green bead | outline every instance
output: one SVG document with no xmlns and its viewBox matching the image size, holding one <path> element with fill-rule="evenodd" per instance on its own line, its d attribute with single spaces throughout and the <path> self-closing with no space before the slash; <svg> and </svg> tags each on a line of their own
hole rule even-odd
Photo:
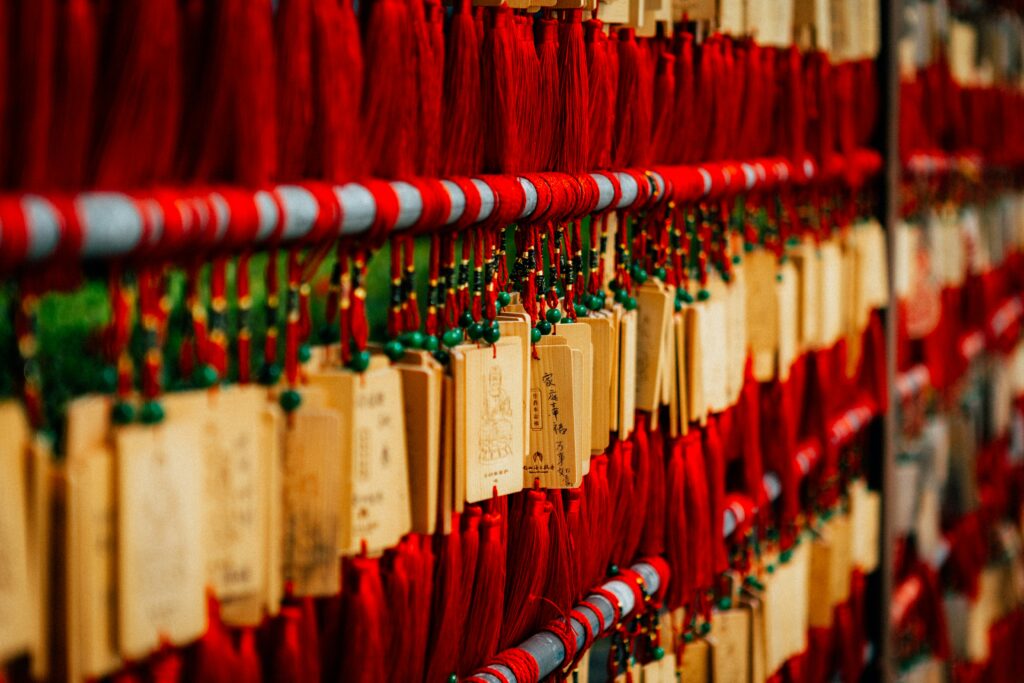
<svg viewBox="0 0 1024 683">
<path fill-rule="evenodd" d="M 780 561 L 787 564 L 791 560 L 793 552 L 791 548 L 780 552 Z"/>
<path fill-rule="evenodd" d="M 732 263 L 736 265 L 740 264 L 742 262 L 742 258 L 738 255 L 734 255 L 732 258 Z"/>
<path fill-rule="evenodd" d="M 700 301 L 707 301 L 710 297 L 710 292 L 706 289 L 703 288 L 698 291 L 697 300 Z"/>
<path fill-rule="evenodd" d="M 710 632 L 711 628 L 711 624 L 709 622 L 705 622 L 701 624 L 700 631 L 701 635 L 706 635 Z"/>
<path fill-rule="evenodd" d="M 464 311 L 459 318 L 459 323 L 460 327 L 465 328 L 469 327 L 473 323 L 474 319 L 472 313 L 469 311 Z"/>
<path fill-rule="evenodd" d="M 783 281 L 783 277 L 781 273 L 780 273 L 776 275 L 775 278 L 777 282 L 781 282 Z"/>
<path fill-rule="evenodd" d="M 774 574 L 776 568 L 774 564 L 769 564 L 766 566 L 766 570 L 768 574 Z"/>
<path fill-rule="evenodd" d="M 457 674 L 453 673 L 449 675 L 448 679 L 448 683 L 458 683 L 458 678 Z"/>
<path fill-rule="evenodd" d="M 443 365 L 447 365 L 449 363 L 450 357 L 449 353 L 443 349 L 439 349 L 433 353 L 434 359 Z"/>
<path fill-rule="evenodd" d="M 289 389 L 281 393 L 279 400 L 280 405 L 285 412 L 292 412 L 298 408 L 302 402 L 302 398 L 298 391 L 291 389 Z"/>
<path fill-rule="evenodd" d="M 440 341 L 436 335 L 428 335 L 423 338 L 421 346 L 424 350 L 431 352 L 436 351 L 439 347 Z"/>
<path fill-rule="evenodd" d="M 616 280 L 614 279 L 609 282 L 608 288 L 615 292 L 619 291 L 621 288 L 621 284 Z"/>
<path fill-rule="evenodd" d="M 393 339 L 385 343 L 384 348 L 384 353 L 390 360 L 395 361 L 401 359 L 404 354 L 405 348 L 401 341 Z"/>
<path fill-rule="evenodd" d="M 165 413 L 163 407 L 159 402 L 150 400 L 144 403 L 139 412 L 139 418 L 142 423 L 151 425 L 161 422 L 164 418 Z"/>
<path fill-rule="evenodd" d="M 402 335 L 401 340 L 406 347 L 411 348 L 423 348 L 425 336 L 420 330 L 414 330 Z"/>
<path fill-rule="evenodd" d="M 755 245 L 751 243 L 745 243 L 744 246 L 744 251 L 748 253 L 753 252 L 755 248 Z"/>
<path fill-rule="evenodd" d="M 654 273 L 655 277 L 664 282 L 667 278 L 667 270 L 663 267 L 658 267 Z"/>
<path fill-rule="evenodd" d="M 112 366 L 107 366 L 102 369 L 100 373 L 100 385 L 104 393 L 111 393 L 116 390 L 118 381 L 118 374 L 116 368 Z"/>
<path fill-rule="evenodd" d="M 462 342 L 463 338 L 463 333 L 461 329 L 454 328 L 444 331 L 442 337 L 442 341 L 445 346 L 450 348 L 456 346 Z"/>
<path fill-rule="evenodd" d="M 589 312 L 588 307 L 582 304 L 574 304 L 574 311 L 577 317 L 586 317 Z"/>
<path fill-rule="evenodd" d="M 298 354 L 298 358 L 301 363 L 305 363 L 309 361 L 312 355 L 311 347 L 307 344 L 304 344 L 299 347 Z"/>
<path fill-rule="evenodd" d="M 620 304 L 624 304 L 629 297 L 628 293 L 623 289 L 616 290 L 613 298 L 615 302 Z"/>
<path fill-rule="evenodd" d="M 556 308 L 550 308 L 546 311 L 545 316 L 546 320 L 552 324 L 557 324 L 561 319 L 562 315 L 560 310 Z"/>
<path fill-rule="evenodd" d="M 194 375 L 194 380 L 197 385 L 201 387 L 209 387 L 215 384 L 218 380 L 218 371 L 211 365 L 205 364 L 198 367 Z"/>
<path fill-rule="evenodd" d="M 620 570 L 617 564 L 611 564 L 608 569 L 608 576 L 615 576 L 619 575 Z"/>
<path fill-rule="evenodd" d="M 483 336 L 484 328 L 481 322 L 474 322 L 467 328 L 468 335 L 471 340 L 476 341 L 480 339 Z"/>
<path fill-rule="evenodd" d="M 483 333 L 483 337 L 486 342 L 490 344 L 494 344 L 500 339 L 501 335 L 500 328 L 495 325 L 486 328 Z"/>
<path fill-rule="evenodd" d="M 660 646 L 656 646 L 652 652 L 652 656 L 655 661 L 659 661 L 664 658 L 665 652 L 664 648 Z"/>
<path fill-rule="evenodd" d="M 688 304 L 694 301 L 693 297 L 688 290 L 684 289 L 680 289 L 678 296 L 683 302 Z"/>
<path fill-rule="evenodd" d="M 603 307 L 604 301 L 603 295 L 593 294 L 588 297 L 587 301 L 587 305 L 590 310 L 594 311 L 598 311 Z"/>
<path fill-rule="evenodd" d="M 371 356 L 369 351 L 363 350 L 353 353 L 349 363 L 349 368 L 357 372 L 365 371 L 369 364 Z"/>
<path fill-rule="evenodd" d="M 683 309 L 683 301 L 677 298 L 674 302 L 674 309 L 676 313 L 681 312 Z"/>
<path fill-rule="evenodd" d="M 638 304 L 637 299 L 631 296 L 627 298 L 624 304 L 626 310 L 631 311 L 636 309 Z"/>
<path fill-rule="evenodd" d="M 718 602 L 718 608 L 723 611 L 731 609 L 732 604 L 732 600 L 728 597 L 722 597 Z"/>
<path fill-rule="evenodd" d="M 692 643 L 695 639 L 696 635 L 692 632 L 686 632 L 683 637 L 685 642 L 690 643 Z"/>
<path fill-rule="evenodd" d="M 120 424 L 126 424 L 132 422 L 135 417 L 135 412 L 134 408 L 130 403 L 123 401 L 117 401 L 114 405 L 112 411 L 112 418 L 115 423 Z"/>
<path fill-rule="evenodd" d="M 498 292 L 497 298 L 497 302 L 502 306 L 508 306 L 511 302 L 512 298 L 510 293 L 506 291 Z"/>
<path fill-rule="evenodd" d="M 538 343 L 542 337 L 542 333 L 540 329 L 536 327 L 531 329 L 531 343 L 534 344 Z"/>
<path fill-rule="evenodd" d="M 280 365 L 273 363 L 262 366 L 260 373 L 259 380 L 261 384 L 268 386 L 276 384 L 280 379 L 282 371 Z"/>
<path fill-rule="evenodd" d="M 631 269 L 631 275 L 634 280 L 639 284 L 643 284 L 647 280 L 648 276 L 647 272 L 642 268 L 635 264 Z"/>
<path fill-rule="evenodd" d="M 536 329 L 540 330 L 541 334 L 546 335 L 551 334 L 553 329 L 553 325 L 549 322 L 545 320 L 540 320 L 536 325 Z"/>
</svg>

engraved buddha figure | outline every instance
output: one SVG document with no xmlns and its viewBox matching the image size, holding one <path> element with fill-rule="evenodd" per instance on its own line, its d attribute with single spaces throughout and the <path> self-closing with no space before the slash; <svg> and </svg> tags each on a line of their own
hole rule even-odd
<svg viewBox="0 0 1024 683">
<path fill-rule="evenodd" d="M 513 411 L 511 399 L 503 385 L 503 378 L 501 368 L 495 366 L 490 369 L 487 378 L 487 387 L 484 401 L 479 438 L 479 457 L 481 462 L 489 462 L 512 456 Z"/>
</svg>

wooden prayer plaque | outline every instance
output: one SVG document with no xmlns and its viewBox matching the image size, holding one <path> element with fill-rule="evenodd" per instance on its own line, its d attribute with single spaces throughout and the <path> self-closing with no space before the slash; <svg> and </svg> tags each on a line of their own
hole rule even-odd
<svg viewBox="0 0 1024 683">
<path fill-rule="evenodd" d="M 664 343 L 665 328 L 673 303 L 669 294 L 661 287 L 654 283 L 646 283 L 636 291 L 637 302 L 636 393 L 636 408 L 650 412 L 656 411 L 660 401 L 659 380 L 661 376 L 665 350 Z"/>
<path fill-rule="evenodd" d="M 576 436 L 577 423 L 574 384 L 574 351 L 563 338 L 548 337 L 535 347 L 537 357 L 531 359 L 531 406 L 529 418 L 531 429 L 530 454 L 523 466 L 523 487 L 532 486 L 536 478 L 544 488 L 577 488 L 582 480 L 582 456 Z"/>
<path fill-rule="evenodd" d="M 593 313 L 589 317 L 579 319 L 578 324 L 590 327 L 593 349 L 593 361 L 591 403 L 591 441 L 590 446 L 591 452 L 604 452 L 610 441 L 610 435 L 612 363 L 613 327 L 610 317 Z"/>
<path fill-rule="evenodd" d="M 465 464 L 465 488 L 458 494 L 468 503 L 492 499 L 496 488 L 498 496 L 516 492 L 522 489 L 523 446 L 521 425 L 525 419 L 521 397 L 525 372 L 522 367 L 522 339 L 517 336 L 502 339 L 493 346 L 468 347 L 460 350 L 461 361 L 453 355 L 453 368 L 461 368 L 455 376 L 455 456 Z"/>
<path fill-rule="evenodd" d="M 340 589 L 340 558 L 337 546 L 340 518 L 336 495 L 342 486 L 342 462 L 337 441 L 341 420 L 336 410 L 303 405 L 289 416 L 285 439 L 283 517 L 284 542 L 282 552 L 284 578 L 292 582 L 294 594 L 298 596 L 336 595 Z"/>
<path fill-rule="evenodd" d="M 418 367 L 401 364 L 397 366 L 401 371 L 409 468 L 409 488 L 413 531 L 431 535 L 436 528 L 440 466 L 441 428 L 441 392 L 442 370 L 436 362 L 430 367 Z"/>
<path fill-rule="evenodd" d="M 0 628 L 0 664 L 14 656 L 30 650 L 35 644 L 36 607 L 33 603 L 30 576 L 29 539 L 29 501 L 26 492 L 28 481 L 27 458 L 29 442 L 28 425 L 20 404 L 14 401 L 4 401 L 0 406 L 0 434 L 4 435 L 0 447 L 0 514 Z"/>
<path fill-rule="evenodd" d="M 117 456 L 118 544 L 118 630 L 120 650 L 125 657 L 135 659 L 148 655 L 164 642 L 181 646 L 201 636 L 207 628 L 203 531 L 204 466 L 201 426 L 192 420 L 166 420 L 158 426 L 133 425 L 118 428 L 116 435 Z"/>
</svg>

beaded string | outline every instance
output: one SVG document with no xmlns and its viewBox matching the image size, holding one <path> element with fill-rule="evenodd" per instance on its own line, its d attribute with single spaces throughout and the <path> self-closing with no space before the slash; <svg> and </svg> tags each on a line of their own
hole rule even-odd
<svg viewBox="0 0 1024 683">
<path fill-rule="evenodd" d="M 250 266 L 251 254 L 250 250 L 244 250 L 239 256 L 236 262 L 235 283 L 235 296 L 237 307 L 236 334 L 236 350 L 238 366 L 238 380 L 240 384 L 247 384 L 251 382 L 252 346 L 251 315 L 252 303 L 250 283 Z"/>
<path fill-rule="evenodd" d="M 42 395 L 42 377 L 38 357 L 38 295 L 34 287 L 27 286 L 23 283 L 21 296 L 15 318 L 15 330 L 19 355 L 22 362 L 22 396 L 30 424 L 36 431 L 45 427 L 45 413 Z"/>
<path fill-rule="evenodd" d="M 167 305 L 164 289 L 164 275 L 161 268 L 151 267 L 141 273 L 139 281 L 139 302 L 140 320 L 143 333 L 144 358 L 142 368 L 142 391 L 144 402 L 140 410 L 139 419 L 146 424 L 157 424 L 164 418 L 164 410 L 158 399 L 162 391 L 163 357 L 162 349 L 167 313 Z"/>
<path fill-rule="evenodd" d="M 131 317 L 136 305 L 136 299 L 133 280 L 121 270 L 120 266 L 116 265 L 111 268 L 108 279 L 108 289 L 111 305 L 111 322 L 106 333 L 106 343 L 109 357 L 115 365 L 116 371 L 115 400 L 112 411 L 113 421 L 120 424 L 129 423 L 135 419 L 135 410 L 130 400 L 134 382 L 134 366 L 129 349 L 131 333 Z"/>
</svg>

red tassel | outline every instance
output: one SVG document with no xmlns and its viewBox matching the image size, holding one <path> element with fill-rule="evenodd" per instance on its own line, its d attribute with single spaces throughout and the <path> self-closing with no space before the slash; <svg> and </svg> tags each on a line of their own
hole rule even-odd
<svg viewBox="0 0 1024 683">
<path fill-rule="evenodd" d="M 195 663 L 189 677 L 197 683 L 231 683 L 233 675 L 234 654 L 230 637 L 221 620 L 219 606 L 215 598 L 211 596 L 208 602 L 209 622 L 207 631 L 196 645 Z"/>
<path fill-rule="evenodd" d="M 550 533 L 550 521 L 551 509 L 542 490 L 533 489 L 511 497 L 509 503 L 509 530 L 504 615 L 502 622 L 500 643 L 501 650 L 516 645 L 529 634 L 537 609 L 537 603 L 542 595 L 547 579 L 551 548 Z"/>
<path fill-rule="evenodd" d="M 258 186 L 270 182 L 277 173 L 277 84 L 271 6 L 243 0 L 225 0 L 214 6 L 210 33 L 217 36 L 211 53 L 193 67 L 198 71 L 189 75 L 198 81 L 195 87 L 196 108 L 201 113 L 189 117 L 188 146 L 194 148 L 195 160 L 186 158 L 185 165 L 198 180 L 229 180 L 250 186 Z M 207 32 L 189 36 L 190 42 L 202 43 Z"/>
<path fill-rule="evenodd" d="M 238 666 L 233 680 L 239 683 L 261 683 L 263 679 L 261 661 L 256 647 L 254 630 L 250 628 L 241 630 L 238 657 Z"/>
<path fill-rule="evenodd" d="M 652 74 L 649 62 L 637 43 L 634 29 L 620 29 L 618 44 L 618 86 L 615 104 L 616 112 L 612 157 L 615 166 L 621 168 L 643 165 L 647 161 L 649 153 L 652 113 Z"/>
<path fill-rule="evenodd" d="M 501 173 L 513 173 L 521 170 L 521 149 L 518 107 L 524 106 L 522 97 L 524 85 L 520 81 L 522 69 L 526 68 L 525 59 L 519 60 L 516 56 L 519 50 L 513 16 L 507 7 L 499 7 L 485 16 L 487 20 L 484 35 L 480 70 L 483 99 L 482 111 L 484 126 L 484 166 L 487 171 Z"/>
<path fill-rule="evenodd" d="M 405 0 L 378 0 L 368 4 L 368 15 L 365 32 L 365 53 L 373 58 L 366 61 L 365 84 L 362 112 L 363 127 L 369 173 L 384 178 L 402 177 L 412 174 L 414 169 L 411 132 L 415 124 L 416 108 L 410 97 L 415 89 L 411 48 L 413 37 L 410 22 L 410 12 Z"/>
<path fill-rule="evenodd" d="M 669 609 L 681 607 L 692 593 L 691 581 L 693 576 L 689 569 L 689 542 L 686 509 L 686 493 L 684 451 L 687 442 L 699 439 L 699 432 L 693 431 L 686 436 L 675 439 L 672 444 L 666 478 L 667 486 L 667 496 L 666 525 L 669 532 L 666 536 L 666 557 L 668 561 L 672 578 L 666 594 L 666 604 Z"/>
<path fill-rule="evenodd" d="M 505 519 L 499 512 L 490 512 L 482 516 L 480 528 L 480 546 L 478 554 L 476 576 L 472 591 L 472 598 L 467 617 L 468 628 L 463 645 L 463 653 L 460 664 L 460 671 L 470 671 L 483 664 L 498 651 L 506 578 L 506 558 Z"/>
<path fill-rule="evenodd" d="M 704 461 L 700 439 L 687 440 L 684 456 L 685 472 L 685 488 L 688 552 L 687 574 L 690 578 L 694 591 L 702 591 L 711 587 L 713 580 L 713 558 L 710 543 L 710 505 Z"/>
<path fill-rule="evenodd" d="M 581 10 L 567 10 L 565 14 L 559 38 L 559 61 L 561 114 L 562 118 L 559 128 L 561 138 L 556 141 L 557 155 L 556 170 L 569 173 L 577 173 L 589 170 L 587 164 L 589 152 L 589 115 L 587 108 L 590 102 L 587 48 L 585 44 Z"/>
<path fill-rule="evenodd" d="M 271 9 L 259 2 L 247 2 L 244 8 L 241 25 L 236 31 L 239 44 L 239 83 L 237 96 L 234 102 L 237 132 L 236 151 L 234 157 L 233 176 L 243 185 L 260 186 L 270 182 L 277 172 L 278 163 L 276 142 L 277 136 L 275 61 Z"/>
<path fill-rule="evenodd" d="M 313 103 L 313 0 L 282 0 L 279 5 L 275 22 L 277 55 L 278 159 L 278 177 L 285 181 L 296 181 L 307 177 L 309 158 L 312 151 L 312 140 L 314 118 Z"/>
<path fill-rule="evenodd" d="M 387 625 L 390 620 L 387 614 L 387 606 L 381 579 L 379 561 L 373 558 L 357 557 L 350 559 L 345 569 L 344 610 L 340 648 L 340 662 L 339 679 L 356 683 L 377 683 L 387 679 Z M 312 680 L 303 678 L 294 680 Z"/>
<path fill-rule="evenodd" d="M 550 509 L 549 528 L 549 541 L 551 549 L 544 595 L 548 600 L 540 606 L 537 625 L 545 623 L 564 615 L 573 607 L 580 588 L 574 581 L 578 557 L 573 551 L 567 524 L 561 490 L 548 490 L 548 501 Z"/>
<path fill-rule="evenodd" d="M 608 457 L 604 454 L 592 457 L 590 474 L 584 478 L 584 487 L 586 494 L 588 522 L 590 533 L 590 551 L 584 556 L 588 560 L 584 575 L 584 579 L 581 585 L 587 587 L 595 585 L 605 576 L 608 565 L 611 561 L 610 550 L 613 541 L 612 516 L 612 503 L 608 475 Z"/>
<path fill-rule="evenodd" d="M 417 135 L 415 139 L 416 159 L 415 169 L 418 175 L 429 177 L 437 177 L 440 158 L 441 112 L 443 54 L 436 54 L 432 26 L 428 23 L 427 10 L 421 2 L 415 1 L 408 4 L 411 21 L 412 43 L 415 71 L 415 85 L 417 90 L 418 114 L 416 125 Z M 435 5 L 430 8 L 431 12 L 441 9 Z"/>
<path fill-rule="evenodd" d="M 302 599 L 300 604 L 301 618 L 299 629 L 301 652 L 303 663 L 303 670 L 308 680 L 320 680 L 321 672 L 320 643 L 317 618 L 314 599 L 308 596 Z"/>
<path fill-rule="evenodd" d="M 695 119 L 694 109 L 696 86 L 694 66 L 694 50 L 692 34 L 681 33 L 676 37 L 675 82 L 675 100 L 670 112 L 672 119 L 671 126 L 670 163 L 677 164 L 687 161 L 692 153 Z"/>
<path fill-rule="evenodd" d="M 637 412 L 636 423 L 631 439 L 632 451 L 632 483 L 630 497 L 632 504 L 625 516 L 627 521 L 625 535 L 619 538 L 619 545 L 616 555 L 616 561 L 621 566 L 628 566 L 638 552 L 642 538 L 648 510 L 649 491 L 652 483 L 648 431 L 648 417 L 647 413 Z"/>
<path fill-rule="evenodd" d="M 180 657 L 175 650 L 169 648 L 155 656 L 149 667 L 149 680 L 153 683 L 178 683 L 181 679 L 181 673 L 182 667 Z"/>
<path fill-rule="evenodd" d="M 533 117 L 534 127 L 529 129 L 530 133 L 526 138 L 531 153 L 524 162 L 527 171 L 546 171 L 554 169 L 560 143 L 558 125 L 563 107 L 560 100 L 558 26 L 554 19 L 542 18 L 540 22 L 539 41 L 537 47 L 537 56 L 539 64 L 539 72 L 537 80 L 537 100 L 538 108 Z"/>
<path fill-rule="evenodd" d="M 515 37 L 513 61 L 516 66 L 513 80 L 516 122 L 515 155 L 514 160 L 515 168 L 522 172 L 538 170 L 539 139 L 533 133 L 538 127 L 538 114 L 544 105 L 541 87 L 541 64 L 534 37 L 534 20 L 532 16 L 518 14 L 513 16 L 512 24 Z"/>
<path fill-rule="evenodd" d="M 182 81 L 180 55 L 181 43 L 179 11 L 175 0 L 154 0 L 146 3 L 120 4 L 113 11 L 115 21 L 110 56 L 105 72 L 113 75 L 111 89 L 104 100 L 110 103 L 100 129 L 100 151 L 97 163 L 97 185 L 121 189 L 170 179 L 178 144 Z"/>
<path fill-rule="evenodd" d="M 45 186 L 51 173 L 48 162 L 48 148 L 49 133 L 52 123 L 54 91 L 53 70 L 56 46 L 57 12 L 55 0 L 34 0 L 30 2 L 17 3 L 17 29 L 6 37 L 14 40 L 15 47 L 12 83 L 16 97 L 10 104 L 14 113 L 13 158 L 13 170 L 19 187 L 29 189 Z"/>
<path fill-rule="evenodd" d="M 12 65 L 17 63 L 14 57 L 9 49 L 0 50 L 0 130 L 11 131 L 15 118 L 14 113 L 9 105 L 10 89 L 18 81 L 12 71 Z M 10 134 L 0 135 L 0 185 L 6 188 L 14 181 L 11 155 L 12 141 Z M 0 35 L 9 41 L 16 25 L 15 9 L 13 3 L 0 3 Z"/>
<path fill-rule="evenodd" d="M 462 558 L 460 520 L 458 514 L 453 514 L 452 533 L 438 536 L 439 546 L 436 553 L 438 559 L 435 578 L 436 593 L 431 621 L 431 635 L 427 668 L 427 681 L 446 680 L 449 675 L 456 672 L 465 616 L 461 610 L 463 602 L 461 595 L 463 589 L 462 574 L 464 564 Z"/>
<path fill-rule="evenodd" d="M 433 570 L 432 553 L 423 549 L 426 542 L 419 535 L 409 535 L 394 549 L 385 556 L 388 566 L 384 579 L 389 614 L 401 616 L 401 627 L 392 629 L 389 652 L 400 652 L 403 656 L 391 660 L 390 680 L 423 680 L 430 613 L 430 600 L 433 583 L 432 574 Z"/>
<path fill-rule="evenodd" d="M 359 105 L 362 99 L 363 64 L 360 37 L 351 3 L 332 0 L 313 0 L 311 30 L 311 96 L 315 105 L 308 110 L 291 105 L 288 112 L 292 115 L 311 116 L 313 123 L 312 134 L 288 131 L 282 118 L 281 142 L 296 135 L 300 144 L 304 141 L 303 135 L 309 135 L 308 142 L 316 142 L 308 148 L 307 175 L 324 179 L 333 183 L 344 183 L 360 175 L 359 124 Z M 305 84 L 283 84 L 285 91 L 280 97 L 282 108 L 288 95 L 294 97 L 296 88 Z M 281 50 L 279 61 L 279 74 L 295 69 L 295 65 L 284 66 L 286 52 Z M 281 177 L 288 177 L 282 160 Z"/>
<path fill-rule="evenodd" d="M 405 627 L 405 618 L 411 615 L 411 585 L 414 579 L 410 571 L 404 549 L 405 545 L 403 541 L 398 547 L 387 552 L 385 556 L 386 567 L 384 578 L 384 586 L 388 612 L 394 617 L 400 614 L 403 623 L 400 627 L 391 629 L 391 639 L 388 645 L 388 651 L 396 653 L 403 653 L 403 656 L 387 660 L 390 668 L 387 680 L 414 680 L 410 667 L 413 659 L 410 644 L 411 631 Z"/>
<path fill-rule="evenodd" d="M 409 644 L 408 657 L 410 661 L 409 669 L 412 680 L 423 680 L 425 672 L 428 642 L 430 634 L 430 611 L 434 585 L 434 557 L 431 547 L 431 537 L 412 535 L 405 540 L 407 563 L 411 574 L 414 578 L 411 588 L 410 601 L 410 612 L 407 619 L 409 634 Z"/>
<path fill-rule="evenodd" d="M 661 555 L 665 552 L 666 532 L 666 470 L 663 434 L 657 429 L 651 429 L 648 438 L 648 449 L 649 485 L 642 541 L 640 547 L 640 553 L 644 555 Z"/>
<path fill-rule="evenodd" d="M 271 662 L 270 680 L 276 683 L 286 683 L 290 681 L 306 680 L 301 646 L 300 637 L 300 623 L 302 619 L 300 608 L 293 606 L 282 607 L 280 614 L 274 624 L 274 649 Z"/>
<path fill-rule="evenodd" d="M 653 147 L 654 161 L 658 163 L 671 163 L 674 151 L 671 145 L 676 132 L 673 127 L 676 122 L 673 110 L 676 101 L 675 94 L 675 56 L 666 51 L 660 51 L 657 57 L 657 63 L 655 75 L 653 122 Z"/>
<path fill-rule="evenodd" d="M 587 169 L 605 169 L 611 166 L 612 135 L 615 109 L 614 105 L 615 85 L 612 79 L 612 70 L 609 58 L 609 45 L 600 20 L 592 19 L 586 23 L 585 37 L 587 64 L 589 80 L 588 89 L 588 129 L 590 140 L 587 156 Z"/>
<path fill-rule="evenodd" d="M 612 511 L 607 528 L 610 536 L 608 552 L 610 563 L 620 564 L 627 563 L 632 560 L 632 556 L 626 557 L 624 552 L 632 527 L 632 521 L 630 514 L 633 510 L 633 446 L 631 442 L 616 441 L 609 454 L 608 465 L 609 501 Z"/>
<path fill-rule="evenodd" d="M 56 59 L 56 83 L 54 107 L 54 127 L 51 141 L 49 171 L 56 186 L 66 190 L 81 190 L 87 183 L 93 131 L 98 59 L 98 32 L 95 8 L 90 0 L 69 0 L 61 7 Z"/>
<path fill-rule="evenodd" d="M 567 532 L 572 553 L 574 557 L 575 574 L 572 578 L 577 591 L 583 591 L 593 585 L 586 573 L 588 569 L 590 556 L 596 551 L 589 522 L 589 511 L 585 489 L 581 488 L 568 490 L 565 515 Z"/>
<path fill-rule="evenodd" d="M 704 431 L 704 444 L 705 467 L 708 478 L 710 520 L 709 539 L 713 553 L 713 563 L 715 574 L 721 574 L 729 569 L 728 557 L 723 534 L 725 487 L 725 459 L 718 427 L 718 417 L 710 416 Z"/>
<path fill-rule="evenodd" d="M 481 110 L 480 44 L 472 12 L 471 0 L 461 0 L 452 16 L 449 28 L 446 58 L 444 62 L 444 111 L 443 136 L 445 153 L 442 157 L 442 172 L 446 177 L 457 176 L 469 176 L 482 171 L 483 153 L 483 122 Z"/>
<path fill-rule="evenodd" d="M 759 516 L 763 518 L 768 512 L 767 501 L 763 485 L 763 458 L 761 446 L 759 387 L 753 376 L 752 361 L 748 359 L 745 372 L 745 379 L 738 408 L 739 422 L 738 430 L 742 436 L 742 454 L 744 481 L 747 494 L 753 502 Z"/>
<path fill-rule="evenodd" d="M 781 516 L 784 535 L 790 533 L 789 527 L 795 520 L 800 508 L 799 499 L 799 483 L 792 457 L 796 447 L 794 411 L 788 394 L 781 383 L 775 382 L 769 385 L 761 385 L 761 444 L 765 467 L 774 471 L 779 476 L 781 485 Z"/>
</svg>

